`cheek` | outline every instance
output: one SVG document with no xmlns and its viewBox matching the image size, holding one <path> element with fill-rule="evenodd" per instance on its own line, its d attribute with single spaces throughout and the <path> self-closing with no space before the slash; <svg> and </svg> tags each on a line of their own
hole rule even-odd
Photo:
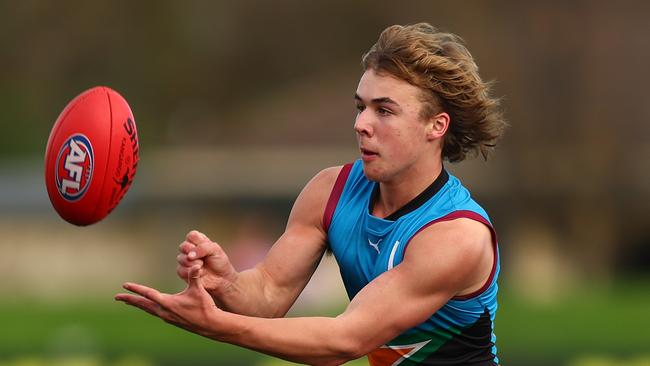
<svg viewBox="0 0 650 366">
<path fill-rule="evenodd" d="M 395 129 L 397 130 L 392 131 L 390 136 L 391 144 L 392 151 L 399 156 L 406 157 L 414 155 L 419 149 L 421 142 L 417 130 L 413 129 L 407 130 L 399 130 Z"/>
</svg>

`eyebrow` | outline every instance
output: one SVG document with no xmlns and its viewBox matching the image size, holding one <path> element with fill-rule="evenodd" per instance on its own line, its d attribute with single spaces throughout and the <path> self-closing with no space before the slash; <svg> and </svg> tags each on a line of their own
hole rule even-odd
<svg viewBox="0 0 650 366">
<path fill-rule="evenodd" d="M 381 97 L 379 98 L 375 98 L 371 100 L 372 105 L 373 104 L 383 104 L 381 103 L 387 104 L 391 104 L 396 106 L 399 107 L 398 103 L 392 99 L 388 97 Z M 356 92 L 354 98 L 359 101 L 363 101 L 363 100 Z"/>
</svg>

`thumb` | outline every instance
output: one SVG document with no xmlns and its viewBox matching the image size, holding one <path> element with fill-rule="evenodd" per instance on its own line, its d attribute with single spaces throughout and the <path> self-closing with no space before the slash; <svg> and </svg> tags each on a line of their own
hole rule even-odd
<svg viewBox="0 0 650 366">
<path fill-rule="evenodd" d="M 194 265 L 188 272 L 188 288 L 193 288 L 201 290 L 203 290 L 203 286 L 202 279 L 200 275 L 201 270 L 201 266 L 199 265 Z"/>
</svg>

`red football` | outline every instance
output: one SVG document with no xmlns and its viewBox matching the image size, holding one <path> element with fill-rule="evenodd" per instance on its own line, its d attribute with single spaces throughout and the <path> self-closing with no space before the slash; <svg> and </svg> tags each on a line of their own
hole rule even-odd
<svg viewBox="0 0 650 366">
<path fill-rule="evenodd" d="M 62 218 L 75 225 L 90 225 L 106 217 L 118 204 L 130 186 L 135 175 L 139 157 L 139 145 L 135 121 L 130 108 L 125 99 L 115 91 L 107 87 L 98 86 L 84 92 L 72 100 L 63 110 L 56 121 L 49 136 L 45 157 L 45 180 L 48 194 L 53 206 Z"/>
</svg>

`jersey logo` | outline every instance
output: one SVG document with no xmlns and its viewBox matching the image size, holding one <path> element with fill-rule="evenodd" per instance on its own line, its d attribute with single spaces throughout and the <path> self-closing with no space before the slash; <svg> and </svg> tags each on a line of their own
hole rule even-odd
<svg viewBox="0 0 650 366">
<path fill-rule="evenodd" d="M 432 340 L 427 340 L 425 341 L 408 345 L 403 345 L 395 346 L 385 345 L 371 352 L 368 356 L 371 366 L 396 366 L 402 364 L 402 362 L 414 355 L 430 342 Z"/>
<path fill-rule="evenodd" d="M 58 154 L 55 167 L 55 180 L 58 191 L 65 200 L 73 202 L 79 200 L 85 193 L 90 184 L 93 172 L 94 158 L 92 147 L 87 137 L 82 134 L 74 134 L 67 139 L 62 145 Z"/>
<path fill-rule="evenodd" d="M 380 253 L 379 245 L 383 239 L 378 239 L 380 240 L 375 243 L 373 243 L 368 237 L 368 244 L 378 252 L 376 253 Z"/>
</svg>

